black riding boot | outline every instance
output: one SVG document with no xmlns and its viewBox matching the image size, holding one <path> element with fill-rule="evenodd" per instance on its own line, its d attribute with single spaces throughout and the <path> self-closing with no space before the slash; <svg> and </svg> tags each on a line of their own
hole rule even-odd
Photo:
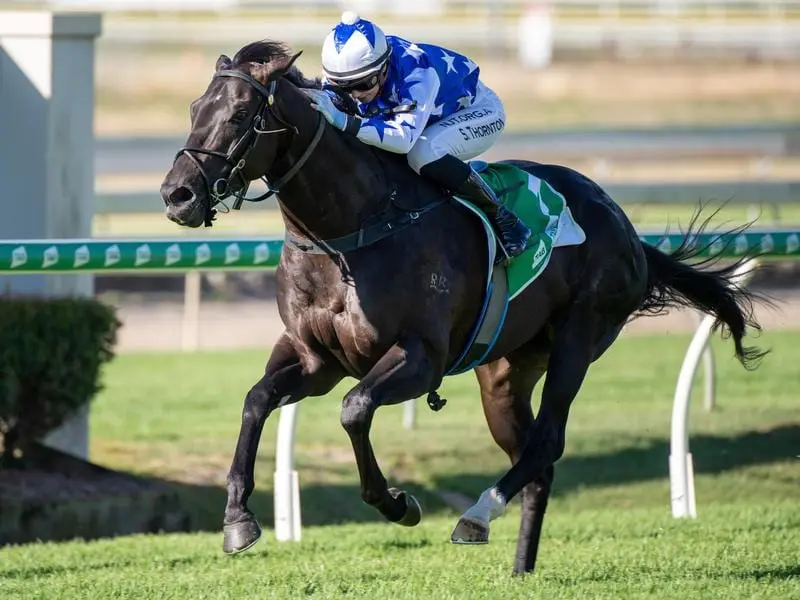
<svg viewBox="0 0 800 600">
<path fill-rule="evenodd" d="M 509 257 L 517 256 L 525 250 L 527 241 L 531 233 L 530 229 L 512 212 L 501 203 L 493 191 L 469 164 L 450 154 L 448 154 L 422 167 L 420 173 L 433 179 L 449 190 L 473 203 L 484 212 L 492 221 L 501 238 L 504 250 Z"/>
<path fill-rule="evenodd" d="M 504 248 L 509 257 L 514 257 L 522 253 L 526 248 L 527 241 L 531 234 L 531 230 L 511 211 L 501 203 L 491 188 L 479 174 L 472 170 L 465 182 L 455 190 L 456 194 L 473 203 L 486 213 L 489 218 L 493 220 L 502 240 Z"/>
</svg>

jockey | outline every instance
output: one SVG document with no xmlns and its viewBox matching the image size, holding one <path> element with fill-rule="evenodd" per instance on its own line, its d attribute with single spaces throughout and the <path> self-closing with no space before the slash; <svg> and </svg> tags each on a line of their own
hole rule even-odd
<svg viewBox="0 0 800 600">
<path fill-rule="evenodd" d="M 509 258 L 524 252 L 530 230 L 500 202 L 494 192 L 466 161 L 489 149 L 499 139 L 505 124 L 505 113 L 500 98 L 479 79 L 479 67 L 466 57 L 454 51 L 433 45 L 413 43 L 396 36 L 386 36 L 378 26 L 347 10 L 326 38 L 322 50 L 323 84 L 349 93 L 356 102 L 359 116 L 348 115 L 335 107 L 330 96 L 324 92 L 311 92 L 312 104 L 335 127 L 356 137 L 363 142 L 391 152 L 406 154 L 411 169 L 480 207 L 494 223 Z"/>
</svg>

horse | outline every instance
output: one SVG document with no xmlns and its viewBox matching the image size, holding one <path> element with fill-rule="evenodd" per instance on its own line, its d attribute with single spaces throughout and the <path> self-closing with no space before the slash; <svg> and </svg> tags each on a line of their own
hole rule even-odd
<svg viewBox="0 0 800 600">
<path fill-rule="evenodd" d="M 488 256 L 485 229 L 479 220 L 434 183 L 412 172 L 404 156 L 381 151 L 333 128 L 311 106 L 304 89 L 320 89 L 320 78 L 307 79 L 293 63 L 297 58 L 282 41 L 263 40 L 246 44 L 231 58 L 221 54 L 206 91 L 191 104 L 191 128 L 160 188 L 167 218 L 184 227 L 210 226 L 229 198 L 234 207 L 276 194 L 287 236 L 276 272 L 278 312 L 285 327 L 270 354 L 263 374 L 245 395 L 238 438 L 227 478 L 227 496 L 223 524 L 223 551 L 230 556 L 248 549 L 259 540 L 262 528 L 246 504 L 253 490 L 256 454 L 265 419 L 277 408 L 328 392 L 347 375 L 358 381 L 342 398 L 340 421 L 351 442 L 360 480 L 361 498 L 389 521 L 404 526 L 417 526 L 423 513 L 417 499 L 403 490 L 389 486 L 373 451 L 369 433 L 376 409 L 427 395 L 433 409 L 442 408 L 436 391 L 469 340 L 485 299 Z M 692 226 L 680 247 L 668 253 L 642 242 L 624 212 L 596 182 L 566 166 L 513 160 L 505 161 L 550 184 L 563 195 L 574 218 L 586 234 L 583 243 L 555 248 L 543 273 L 508 305 L 505 321 L 491 349 L 474 368 L 489 432 L 511 462 L 510 468 L 460 517 L 449 539 L 452 543 L 488 544 L 490 521 L 500 516 L 511 499 L 521 495 L 521 520 L 512 574 L 523 575 L 534 569 L 556 461 L 563 455 L 569 409 L 591 365 L 605 353 L 630 319 L 687 306 L 715 316 L 718 326 L 732 338 L 735 355 L 745 368 L 754 369 L 765 352 L 742 344 L 747 331 L 761 328 L 753 315 L 753 293 L 735 284 L 734 265 L 689 263 L 702 250 L 691 245 Z M 270 189 L 257 198 L 246 198 L 249 182 L 264 178 Z M 533 412 L 532 392 L 544 376 L 538 413 Z"/>
</svg>

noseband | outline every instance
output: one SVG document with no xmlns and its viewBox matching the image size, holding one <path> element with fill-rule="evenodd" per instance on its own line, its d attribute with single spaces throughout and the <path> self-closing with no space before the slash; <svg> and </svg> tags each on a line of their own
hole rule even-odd
<svg viewBox="0 0 800 600">
<path fill-rule="evenodd" d="M 313 139 L 297 162 L 280 178 L 272 185 L 265 174 L 260 177 L 268 188 L 264 194 L 254 198 L 245 197 L 250 184 L 242 173 L 246 165 L 247 158 L 261 135 L 277 134 L 291 131 L 295 134 L 299 134 L 298 128 L 286 122 L 274 109 L 274 97 L 278 80 L 272 80 L 266 87 L 249 74 L 237 70 L 229 69 L 216 72 L 213 77 L 234 77 L 244 80 L 260 93 L 262 100 L 259 108 L 246 132 L 236 142 L 228 153 L 203 148 L 181 147 L 175 155 L 174 161 L 184 154 L 191 160 L 203 178 L 209 198 L 206 208 L 205 225 L 210 227 L 216 214 L 215 207 L 229 197 L 234 196 L 232 208 L 239 211 L 244 201 L 260 202 L 277 193 L 300 169 L 310 156 L 321 138 L 325 124 L 324 118 L 320 113 L 318 127 Z M 223 159 L 231 168 L 227 176 L 218 178 L 212 183 L 196 154 L 210 155 Z M 284 127 L 271 130 L 266 129 L 269 116 L 281 123 Z M 237 191 L 233 191 L 232 181 L 237 178 L 241 185 Z"/>
</svg>

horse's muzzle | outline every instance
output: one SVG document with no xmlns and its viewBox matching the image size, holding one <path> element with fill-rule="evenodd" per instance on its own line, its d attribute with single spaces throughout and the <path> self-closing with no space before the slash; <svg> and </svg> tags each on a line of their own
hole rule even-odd
<svg viewBox="0 0 800 600">
<path fill-rule="evenodd" d="M 182 226 L 195 228 L 201 226 L 204 222 L 205 209 L 203 199 L 188 187 L 184 186 L 169 186 L 165 184 L 161 188 L 161 195 L 166 207 L 166 215 L 168 219 Z"/>
<path fill-rule="evenodd" d="M 196 197 L 195 193 L 185 186 L 178 186 L 168 193 L 165 199 L 166 205 L 181 205 L 193 202 Z"/>
</svg>

